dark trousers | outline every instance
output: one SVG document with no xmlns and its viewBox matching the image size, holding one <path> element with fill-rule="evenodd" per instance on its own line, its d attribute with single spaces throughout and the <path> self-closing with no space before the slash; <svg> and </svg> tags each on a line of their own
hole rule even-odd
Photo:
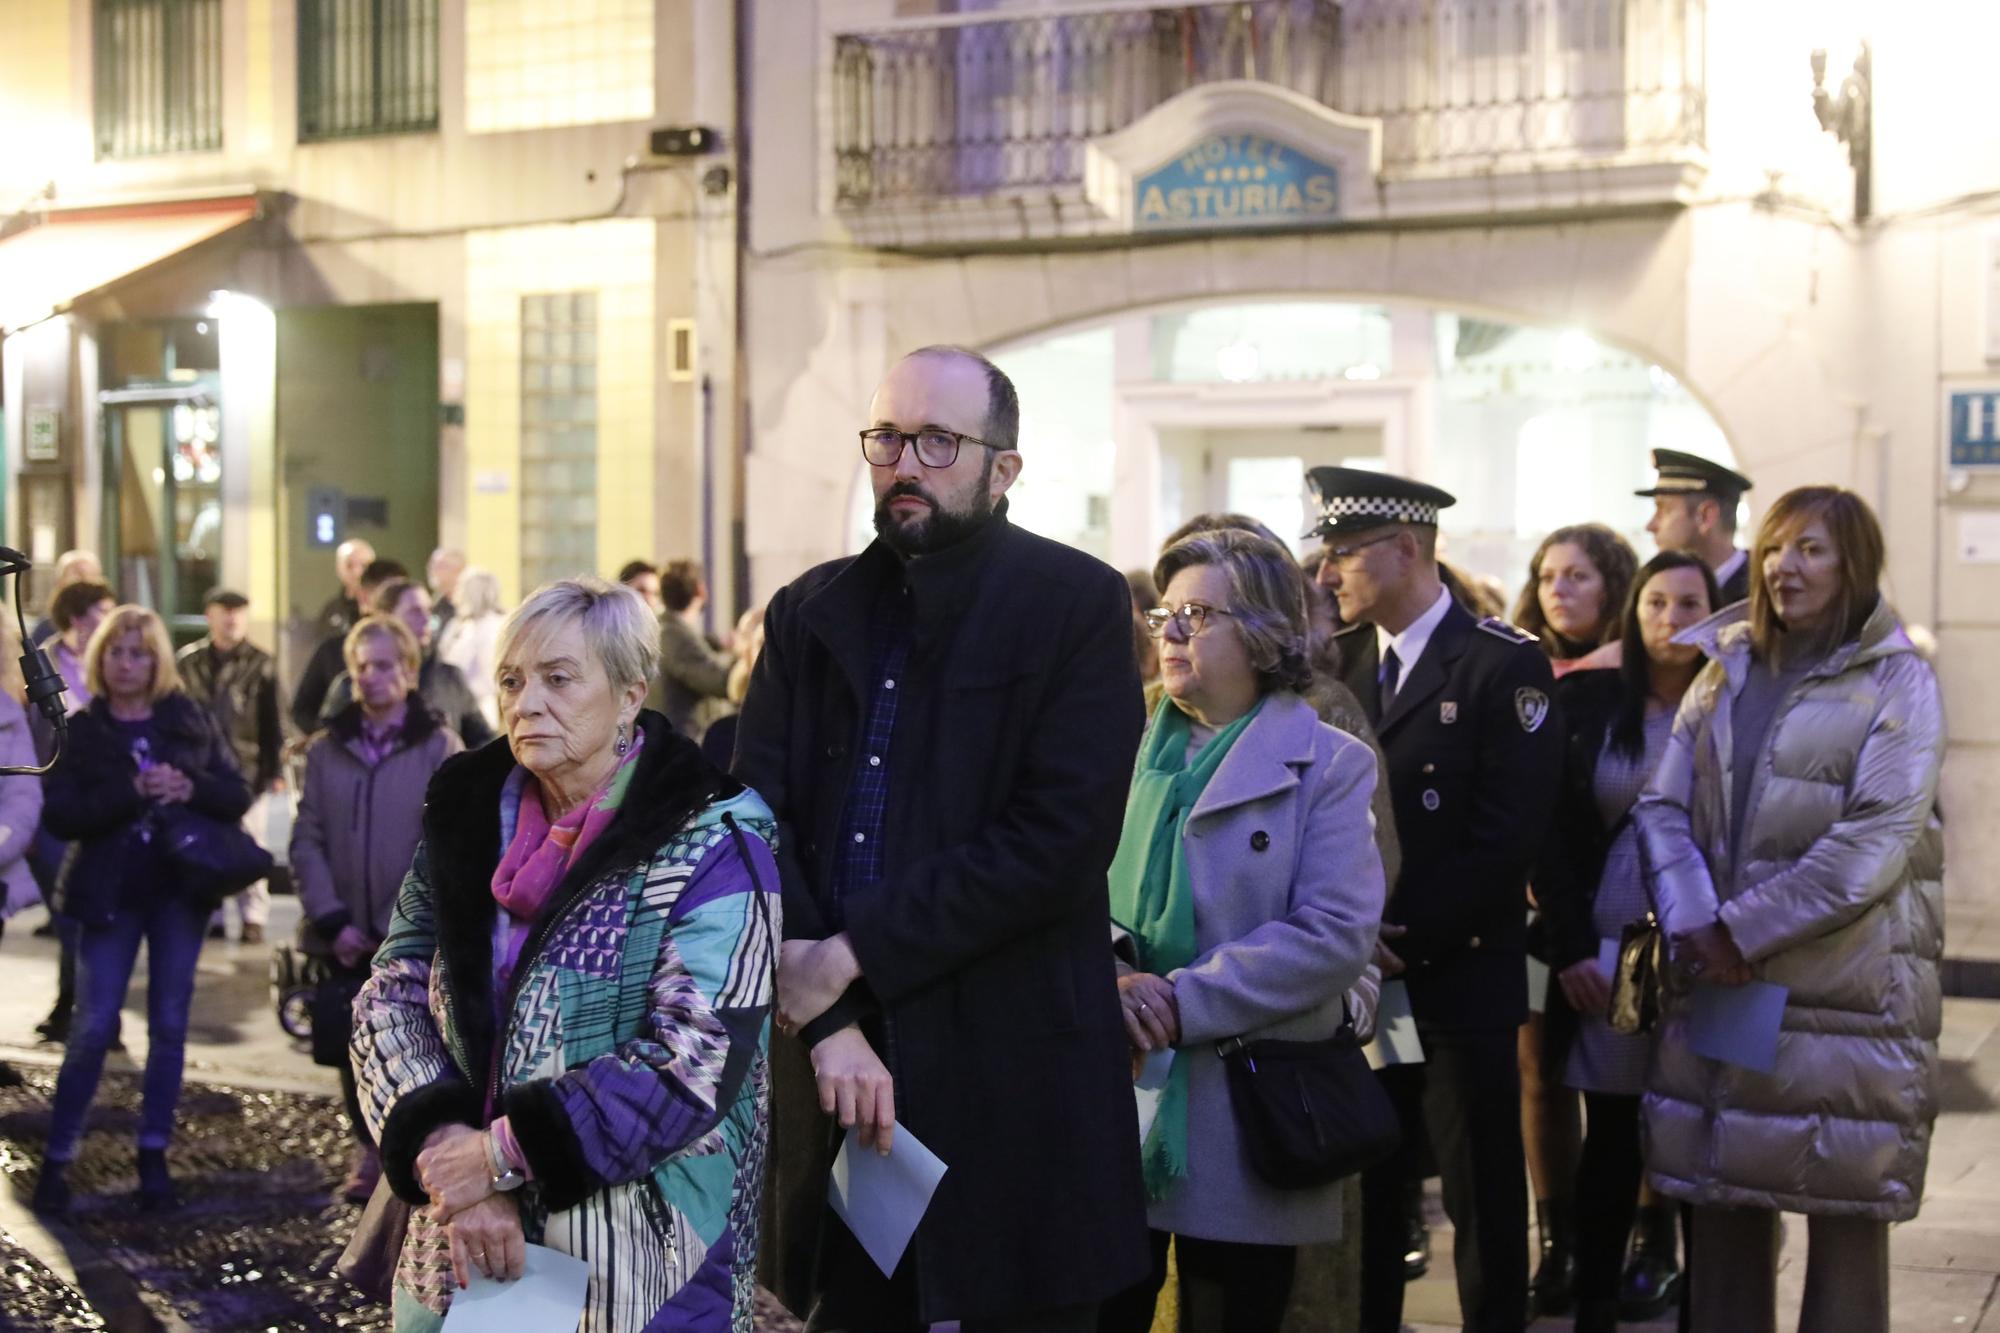
<svg viewBox="0 0 2000 1333">
<path fill-rule="evenodd" d="M 1525 1325 L 1528 1281 L 1526 1169 L 1520 1115 L 1520 1086 L 1515 1029 L 1444 1031 L 1423 1027 L 1424 1064 L 1387 1068 L 1379 1074 L 1404 1126 L 1406 1142 L 1420 1126 L 1428 1129 L 1442 1182 L 1445 1208 L 1454 1225 L 1454 1261 L 1464 1329 L 1471 1333 L 1518 1333 Z M 1363 1174 L 1362 1333 L 1397 1333 L 1401 1322 L 1405 1238 L 1404 1183 L 1412 1167 L 1407 1150 Z"/>
<path fill-rule="evenodd" d="M 1640 1101 L 1639 1097 L 1585 1092 L 1587 1131 L 1576 1178 L 1576 1295 L 1582 1299 L 1614 1299 L 1617 1295 L 1628 1240 L 1636 1212 L 1638 1187 L 1642 1171 L 1640 1135 Z"/>
<path fill-rule="evenodd" d="M 823 1217 L 819 1271 L 829 1278 L 806 1319 L 807 1333 L 926 1333 L 929 1323 L 919 1317 L 914 1265 L 908 1252 L 892 1276 L 886 1277 L 830 1208 Z M 1095 1303 L 1005 1317 L 960 1319 L 960 1333 L 1096 1333 L 1098 1309 Z"/>
<path fill-rule="evenodd" d="M 1289 1301 L 1298 1254 L 1296 1247 L 1204 1240 L 1155 1230 L 1150 1233 L 1153 1263 L 1150 1276 L 1104 1303 L 1097 1324 L 1098 1333 L 1148 1333 L 1153 1323 L 1158 1295 L 1166 1280 L 1169 1245 L 1172 1241 L 1178 1277 L 1179 1315 L 1181 1333 L 1279 1333 Z"/>
</svg>

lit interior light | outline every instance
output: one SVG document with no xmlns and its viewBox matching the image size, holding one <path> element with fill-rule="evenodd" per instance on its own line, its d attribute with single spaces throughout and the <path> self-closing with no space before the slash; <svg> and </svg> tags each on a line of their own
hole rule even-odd
<svg viewBox="0 0 2000 1333">
<path fill-rule="evenodd" d="M 1351 381 L 1371 381 L 1379 379 L 1382 373 L 1381 368 L 1373 363 L 1361 363 L 1345 368 L 1344 377 Z"/>
<path fill-rule="evenodd" d="M 1245 383 L 1257 378 L 1261 364 L 1261 356 L 1255 345 L 1240 339 L 1221 348 L 1217 354 L 1217 370 L 1224 380 L 1233 383 Z"/>
<path fill-rule="evenodd" d="M 1602 350 L 1593 338 L 1580 330 L 1567 330 L 1558 335 L 1555 356 L 1557 367 L 1565 372 L 1577 372 L 1589 369 L 1598 364 Z"/>
</svg>

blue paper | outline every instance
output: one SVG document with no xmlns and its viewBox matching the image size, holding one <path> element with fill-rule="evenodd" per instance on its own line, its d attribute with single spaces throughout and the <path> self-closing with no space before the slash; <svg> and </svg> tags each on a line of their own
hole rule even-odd
<svg viewBox="0 0 2000 1333">
<path fill-rule="evenodd" d="M 1164 1091 L 1175 1056 L 1174 1048 L 1169 1047 L 1156 1050 L 1148 1054 L 1134 1083 L 1139 1135 L 1139 1141 L 1143 1145 L 1157 1116 Z"/>
<path fill-rule="evenodd" d="M 1402 980 L 1389 980 L 1382 984 L 1378 999 L 1375 1040 L 1368 1045 L 1367 1054 L 1371 1067 L 1380 1068 L 1387 1065 L 1422 1063 L 1425 1058 L 1417 1030 L 1406 985 Z"/>
<path fill-rule="evenodd" d="M 508 1283 L 486 1278 L 474 1268 L 468 1288 L 454 1292 L 442 1329 L 444 1333 L 573 1333 L 582 1318 L 588 1291 L 589 1271 L 585 1261 L 552 1249 L 530 1244 L 525 1247 L 524 1276 Z"/>
<path fill-rule="evenodd" d="M 1615 980 L 1622 941 L 1618 939 L 1602 939 L 1597 960 L 1598 969 L 1608 984 Z"/>
<path fill-rule="evenodd" d="M 834 1162 L 829 1183 L 829 1203 L 886 1277 L 893 1274 L 947 1167 L 900 1122 L 895 1125 L 888 1157 L 859 1143 L 858 1130 L 850 1129 Z"/>
<path fill-rule="evenodd" d="M 1697 983 L 1692 994 L 1688 1043 L 1694 1053 L 1762 1073 L 1770 1073 L 1775 1069 L 1777 1045 L 1788 993 L 1786 987 L 1755 980 L 1736 987 Z"/>
</svg>

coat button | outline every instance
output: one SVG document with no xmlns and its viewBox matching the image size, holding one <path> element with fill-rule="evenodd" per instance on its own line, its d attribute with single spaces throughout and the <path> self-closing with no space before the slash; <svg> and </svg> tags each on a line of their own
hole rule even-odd
<svg viewBox="0 0 2000 1333">
<path fill-rule="evenodd" d="M 1270 844 L 1270 838 L 1267 832 L 1259 830 L 1251 835 L 1250 842 L 1253 850 L 1260 852 L 1267 850 Z"/>
<path fill-rule="evenodd" d="M 1468 942 L 1468 946 L 1473 949 L 1477 949 L 1481 947 L 1481 938 L 1477 936 L 1472 936 Z"/>
<path fill-rule="evenodd" d="M 1422 767 L 1421 771 L 1425 774 L 1432 774 L 1435 770 L 1435 763 L 1425 763 Z"/>
<path fill-rule="evenodd" d="M 844 756 L 845 746 L 837 742 L 827 745 L 825 752 L 828 760 L 838 760 Z"/>
</svg>

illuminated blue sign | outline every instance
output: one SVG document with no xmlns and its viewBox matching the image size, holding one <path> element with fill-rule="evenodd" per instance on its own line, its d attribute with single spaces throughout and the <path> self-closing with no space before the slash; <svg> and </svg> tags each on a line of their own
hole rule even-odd
<svg viewBox="0 0 2000 1333">
<path fill-rule="evenodd" d="M 1980 390 L 1950 392 L 1948 465 L 1953 468 L 2000 467 L 2000 391 Z"/>
<path fill-rule="evenodd" d="M 1134 182 L 1134 229 L 1182 230 L 1292 225 L 1337 219 L 1340 211 L 1338 168 L 1299 153 L 1291 147 L 1256 134 L 1220 134 L 1199 141 L 1174 160 Z"/>
</svg>

